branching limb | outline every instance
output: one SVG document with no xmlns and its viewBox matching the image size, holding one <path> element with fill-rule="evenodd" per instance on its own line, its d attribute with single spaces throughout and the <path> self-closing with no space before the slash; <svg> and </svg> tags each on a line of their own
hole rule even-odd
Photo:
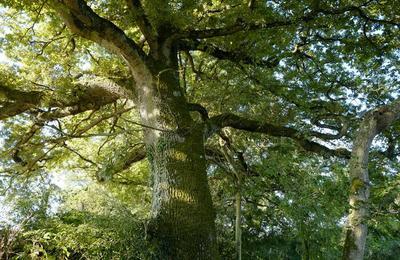
<svg viewBox="0 0 400 260">
<path fill-rule="evenodd" d="M 114 176 L 119 175 L 124 171 L 130 168 L 133 164 L 142 160 L 146 158 L 146 151 L 145 147 L 143 143 L 138 143 L 122 150 L 115 152 L 114 150 L 113 153 L 110 157 L 111 159 L 108 161 L 96 172 L 97 180 L 101 182 L 113 179 Z"/>
<path fill-rule="evenodd" d="M 261 67 L 271 68 L 275 67 L 279 64 L 279 60 L 284 57 L 270 57 L 263 59 L 257 59 L 250 56 L 247 53 L 238 51 L 227 51 L 220 48 L 212 44 L 203 42 L 198 40 L 191 41 L 186 41 L 181 43 L 180 48 L 185 51 L 194 50 L 200 51 L 208 54 L 218 59 L 223 60 L 228 60 L 237 63 L 241 63 L 250 65 L 263 66 Z"/>
<path fill-rule="evenodd" d="M 86 156 L 81 155 L 79 152 L 74 149 L 70 147 L 65 143 L 64 143 L 63 147 L 72 152 L 72 153 L 76 155 L 82 160 L 86 162 L 87 162 L 93 166 L 98 167 L 96 163 L 90 159 L 85 157 Z"/>
<path fill-rule="evenodd" d="M 100 123 L 113 117 L 121 115 L 132 110 L 133 108 L 131 107 L 127 107 L 129 108 L 124 108 L 116 111 L 113 113 L 103 115 L 94 120 L 87 125 L 82 128 L 78 129 L 76 129 L 76 131 L 71 134 L 74 135 L 81 135 L 84 133 L 85 133 Z"/>
<path fill-rule="evenodd" d="M 157 43 L 158 45 L 157 39 L 157 35 L 155 31 L 147 17 L 143 8 L 142 4 L 140 0 L 126 0 L 127 4 L 130 9 L 135 21 L 139 27 L 151 49 L 157 49 Z"/>
<path fill-rule="evenodd" d="M 209 128 L 216 131 L 225 127 L 231 127 L 240 130 L 246 130 L 244 131 L 263 133 L 271 136 L 280 137 L 287 137 L 292 139 L 296 141 L 304 150 L 320 154 L 324 156 L 335 156 L 348 159 L 350 156 L 350 152 L 345 149 L 331 149 L 325 146 L 313 141 L 309 140 L 304 134 L 299 131 L 292 128 L 287 127 L 283 126 L 277 126 L 272 124 L 259 122 L 259 121 L 249 119 L 242 117 L 230 113 L 227 113 L 212 117 L 211 117 L 209 121 Z M 325 135 L 317 132 L 311 132 L 310 136 L 315 136 L 319 138 L 325 137 L 323 136 Z"/>
<path fill-rule="evenodd" d="M 41 120 L 50 120 L 76 114 L 101 107 L 102 106 L 113 103 L 119 99 L 127 99 L 134 100 L 136 99 L 133 91 L 122 86 L 109 79 L 100 77 L 93 76 L 80 79 L 77 83 L 72 83 L 74 91 L 70 97 L 58 98 L 53 92 L 27 91 L 19 90 L 0 83 L 0 96 L 3 96 L 2 101 L 0 98 L 0 120 L 2 120 L 27 112 L 38 116 L 39 112 Z M 48 106 L 51 108 L 46 111 L 39 109 L 44 106 Z"/>
<path fill-rule="evenodd" d="M 187 105 L 189 110 L 198 112 L 201 116 L 202 120 L 205 121 L 209 119 L 209 115 L 207 109 L 201 105 L 200 104 L 192 103 L 188 103 Z"/>
<path fill-rule="evenodd" d="M 245 32 L 289 26 L 298 25 L 305 22 L 309 22 L 318 19 L 322 13 L 322 15 L 331 16 L 344 15 L 350 12 L 353 13 L 362 19 L 371 22 L 378 24 L 386 24 L 396 26 L 400 25 L 399 21 L 394 19 L 390 20 L 381 19 L 369 16 L 361 6 L 356 6 L 352 5 L 335 8 L 325 9 L 321 8 L 321 4 L 320 1 L 314 1 L 313 6 L 313 10 L 301 16 L 290 19 L 278 19 L 273 21 L 257 22 L 244 22 L 239 18 L 235 23 L 225 27 L 199 30 L 191 30 L 180 33 L 178 38 L 183 39 L 201 39 L 225 36 L 231 35 L 240 32 Z"/>
<path fill-rule="evenodd" d="M 338 116 L 336 115 L 331 115 L 323 116 L 325 115 L 320 115 L 313 119 L 312 122 L 314 125 L 320 128 L 332 130 L 338 132 L 335 134 L 324 134 L 322 133 L 318 134 L 314 130 L 314 136 L 322 139 L 329 140 L 339 139 L 344 136 L 345 136 L 348 130 L 349 126 L 348 122 L 347 122 L 342 118 L 338 118 Z M 324 123 L 323 122 L 324 119 L 329 119 L 330 116 L 337 124 L 337 125 L 330 124 Z"/>
<path fill-rule="evenodd" d="M 103 18 L 98 15 L 89 7 L 85 1 L 81 0 L 65 0 L 61 1 L 55 0 L 50 1 L 52 6 L 60 15 L 69 28 L 75 33 L 83 37 L 93 41 L 104 47 L 125 58 L 125 60 L 129 63 L 131 67 L 143 66 L 146 55 L 139 46 L 118 27 L 113 23 L 108 20 Z"/>
</svg>

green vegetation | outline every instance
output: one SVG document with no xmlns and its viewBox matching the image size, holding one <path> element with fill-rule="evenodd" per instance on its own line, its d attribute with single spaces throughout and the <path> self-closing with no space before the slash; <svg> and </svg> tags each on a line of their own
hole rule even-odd
<svg viewBox="0 0 400 260">
<path fill-rule="evenodd" d="M 343 1 L 300 0 L 272 1 L 235 0 L 223 1 L 101 0 L 2 0 L 0 4 L 0 259 L 352 259 L 397 259 L 400 252 L 400 90 L 400 3 L 396 1 L 371 0 Z"/>
</svg>

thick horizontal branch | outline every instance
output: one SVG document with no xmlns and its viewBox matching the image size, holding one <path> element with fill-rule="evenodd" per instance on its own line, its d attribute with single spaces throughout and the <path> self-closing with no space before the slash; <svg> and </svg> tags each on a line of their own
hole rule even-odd
<svg viewBox="0 0 400 260">
<path fill-rule="evenodd" d="M 76 83 L 72 83 L 72 91 L 71 96 L 61 98 L 52 92 L 28 91 L 20 90 L 0 84 L 0 94 L 3 100 L 0 99 L 0 121 L 26 112 L 33 113 L 40 113 L 41 120 L 50 120 L 84 112 L 88 110 L 96 109 L 100 107 L 114 102 L 119 99 L 128 99 L 135 100 L 134 94 L 127 89 L 106 78 L 92 77 L 83 79 Z"/>
<path fill-rule="evenodd" d="M 179 35 L 179 38 L 184 39 L 202 39 L 223 36 L 231 35 L 239 32 L 248 31 L 252 31 L 261 29 L 274 28 L 278 27 L 287 26 L 293 24 L 293 21 L 289 20 L 282 20 L 280 21 L 275 21 L 264 23 L 256 22 L 258 23 L 247 23 L 239 21 L 232 25 L 227 27 L 210 29 L 200 30 L 195 30 L 186 32 Z"/>
<path fill-rule="evenodd" d="M 227 60 L 238 63 L 239 62 L 244 64 L 260 66 L 270 68 L 276 67 L 279 63 L 279 59 L 275 57 L 271 57 L 264 59 L 257 59 L 250 56 L 247 53 L 238 51 L 227 51 L 220 48 L 212 44 L 203 42 L 196 40 L 191 41 L 185 41 L 180 43 L 180 49 L 186 51 L 195 50 L 199 51 L 204 52 L 218 59 Z"/>
<path fill-rule="evenodd" d="M 31 109 L 36 107 L 36 105 L 34 104 L 19 102 L 0 102 L 0 120 L 3 120 L 23 113 Z"/>
<path fill-rule="evenodd" d="M 360 17 L 364 20 L 374 23 L 383 24 L 393 25 L 396 26 L 400 26 L 400 24 L 399 19 L 385 20 L 387 19 L 381 19 L 369 16 L 361 7 L 352 5 L 353 6 L 349 6 L 337 9 L 327 9 L 323 10 L 323 9 L 315 11 L 326 15 L 339 15 L 348 12 L 353 12 L 357 13 L 359 17 Z"/>
<path fill-rule="evenodd" d="M 226 113 L 210 118 L 209 123 L 210 128 L 215 132 L 222 128 L 227 127 L 231 127 L 239 130 L 243 130 L 251 132 L 263 133 L 271 136 L 280 137 L 287 137 L 292 139 L 296 141 L 304 150 L 320 154 L 324 156 L 335 156 L 348 159 L 350 156 L 350 152 L 345 149 L 331 149 L 325 146 L 313 141 L 308 139 L 308 137 L 299 131 L 295 129 L 283 126 L 278 126 L 271 124 L 249 119 L 242 117 L 230 113 Z M 317 135 L 319 138 L 323 137 L 323 134 L 317 132 L 313 132 L 309 135 L 313 136 Z"/>
<path fill-rule="evenodd" d="M 24 91 L 15 89 L 11 87 L 6 86 L 2 84 L 0 84 L 0 92 L 2 97 L 7 100 L 12 101 L 20 102 L 30 104 L 34 104 L 39 103 L 42 97 L 42 93 L 37 91 Z"/>
<path fill-rule="evenodd" d="M 37 91 L 25 91 L 19 90 L 0 84 L 0 121 L 6 118 L 11 117 L 24 112 L 29 109 L 34 107 L 38 104 L 42 102 L 43 94 Z"/>
</svg>

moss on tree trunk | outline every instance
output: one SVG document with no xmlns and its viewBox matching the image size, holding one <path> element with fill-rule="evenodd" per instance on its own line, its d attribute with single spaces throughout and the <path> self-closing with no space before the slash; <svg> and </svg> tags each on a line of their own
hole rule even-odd
<svg viewBox="0 0 400 260">
<path fill-rule="evenodd" d="M 154 244 L 156 249 L 156 259 L 218 259 L 215 230 L 215 215 L 213 207 L 207 178 L 204 143 L 204 129 L 200 123 L 196 123 L 190 116 L 186 101 L 179 87 L 179 80 L 176 74 L 177 70 L 162 66 L 158 66 L 150 74 L 143 76 L 143 81 L 138 83 L 144 86 L 139 94 L 140 106 L 140 111 L 143 123 L 148 126 L 144 133 L 153 181 L 153 194 L 151 216 L 151 220 L 148 226 L 148 236 Z"/>
<path fill-rule="evenodd" d="M 157 246 L 157 254 L 160 259 L 217 259 L 217 254 L 215 237 L 214 216 L 210 192 L 207 181 L 203 139 L 202 131 L 198 129 L 191 129 L 185 133 L 179 133 L 175 132 L 162 134 L 156 143 L 148 147 L 151 160 L 153 179 L 153 197 L 151 219 L 149 226 L 149 234 Z"/>
</svg>

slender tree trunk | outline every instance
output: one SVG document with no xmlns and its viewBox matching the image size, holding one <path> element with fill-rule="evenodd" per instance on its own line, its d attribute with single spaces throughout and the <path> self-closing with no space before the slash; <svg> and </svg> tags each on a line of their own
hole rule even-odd
<svg viewBox="0 0 400 260">
<path fill-rule="evenodd" d="M 311 259 L 310 255 L 310 251 L 309 242 L 310 241 L 306 240 L 307 239 L 303 237 L 303 242 L 304 252 L 302 258 L 302 260 L 307 260 Z"/>
<path fill-rule="evenodd" d="M 365 244 L 367 233 L 368 202 L 369 194 L 368 158 L 369 149 L 373 139 L 376 134 L 376 122 L 373 118 L 367 117 L 362 123 L 359 128 L 356 139 L 353 145 L 352 155 L 350 163 L 350 172 L 351 186 L 349 202 L 350 204 L 350 213 L 348 219 L 348 229 L 346 233 L 346 238 L 345 242 L 343 259 L 363 259 Z"/>
<path fill-rule="evenodd" d="M 214 221 L 215 216 L 207 180 L 204 147 L 204 130 L 201 124 L 196 124 L 190 116 L 186 101 L 179 87 L 179 79 L 177 73 L 177 68 L 165 65 L 160 61 L 151 71 L 135 76 L 136 84 L 142 85 L 138 94 L 142 123 L 148 126 L 144 132 L 148 158 L 150 163 L 153 182 L 153 194 L 151 214 L 151 220 L 148 227 L 148 235 L 156 246 L 156 259 L 218 259 Z"/>
<path fill-rule="evenodd" d="M 367 223 L 369 212 L 368 200 L 370 191 L 369 185 L 368 164 L 369 149 L 375 136 L 382 131 L 398 118 L 400 105 L 397 101 L 393 105 L 384 107 L 368 112 L 359 127 L 353 146 L 350 164 L 350 174 L 351 184 L 349 202 L 350 206 L 350 210 L 348 218 L 348 224 L 345 241 L 343 255 L 342 259 L 351 260 L 363 260 L 367 235 Z"/>
<path fill-rule="evenodd" d="M 236 213 L 235 226 L 235 236 L 236 254 L 236 258 L 237 260 L 241 260 L 242 258 L 242 239 L 241 220 L 241 183 L 238 183 L 237 186 L 235 197 L 235 209 Z"/>
<path fill-rule="evenodd" d="M 229 165 L 229 167 L 233 174 L 235 185 L 235 204 L 234 202 L 235 208 L 235 239 L 236 259 L 241 260 L 242 258 L 242 240 L 241 217 L 242 213 L 241 208 L 242 193 L 241 195 L 242 187 L 242 174 L 240 169 L 233 159 L 230 143 L 229 142 L 222 146 L 222 151 Z M 225 137 L 229 139 L 224 132 Z"/>
</svg>

